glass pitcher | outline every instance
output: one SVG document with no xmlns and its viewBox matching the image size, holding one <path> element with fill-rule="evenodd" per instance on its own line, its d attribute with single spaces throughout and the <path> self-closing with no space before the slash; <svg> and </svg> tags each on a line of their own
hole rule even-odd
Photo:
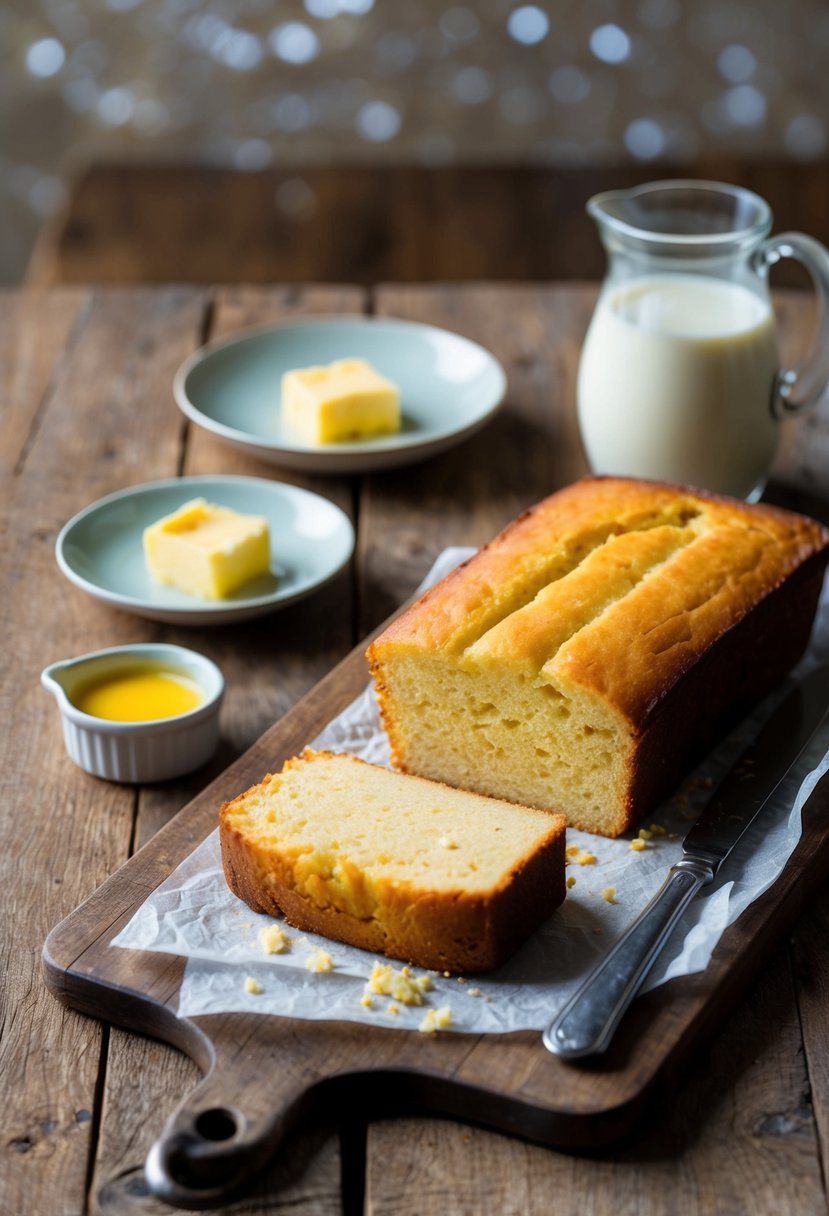
<svg viewBox="0 0 829 1216">
<path fill-rule="evenodd" d="M 744 189 L 719 183 L 678 179 L 597 195 L 588 202 L 587 211 L 596 221 L 608 258 L 608 270 L 582 351 L 577 387 L 579 424 L 586 453 L 593 472 L 668 480 L 755 500 L 761 495 L 775 452 L 779 421 L 816 403 L 829 380 L 829 252 L 814 239 L 795 232 L 768 238 L 773 216 L 764 199 Z M 820 307 L 818 340 L 812 356 L 799 367 L 781 368 L 768 285 L 768 269 L 784 256 L 804 263 L 814 282 Z"/>
</svg>

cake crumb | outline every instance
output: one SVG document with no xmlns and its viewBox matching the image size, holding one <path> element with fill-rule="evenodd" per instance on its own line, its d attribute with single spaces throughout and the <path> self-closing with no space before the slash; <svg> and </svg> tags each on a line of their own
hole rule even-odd
<svg viewBox="0 0 829 1216">
<path fill-rule="evenodd" d="M 667 836 L 667 829 L 663 826 L 653 822 L 650 826 L 650 831 L 654 837 L 663 837 Z"/>
<path fill-rule="evenodd" d="M 593 854 L 585 851 L 578 859 L 578 864 L 581 866 L 593 865 L 597 864 L 597 857 Z"/>
<path fill-rule="evenodd" d="M 646 828 L 641 828 L 638 833 L 638 837 L 643 840 L 647 841 L 652 839 L 654 834 L 652 831 Z"/>
<path fill-rule="evenodd" d="M 607 886 L 602 892 L 602 898 L 609 904 L 615 904 L 616 900 L 615 898 L 616 890 L 614 886 Z"/>
<path fill-rule="evenodd" d="M 481 989 L 477 987 L 472 987 L 468 990 L 470 996 L 476 998 L 481 996 Z"/>
<path fill-rule="evenodd" d="M 388 995 L 390 991 L 391 979 L 393 972 L 392 964 L 384 964 L 377 962 L 374 965 L 368 981 L 368 986 L 370 991 L 379 995 Z"/>
<path fill-rule="evenodd" d="M 291 940 L 278 923 L 261 928 L 258 936 L 263 952 L 268 955 L 284 953 L 290 948 Z"/>
<path fill-rule="evenodd" d="M 412 969 L 406 966 L 397 973 L 391 964 L 378 963 L 374 964 L 368 983 L 369 991 L 376 994 L 390 996 L 405 1005 L 420 1005 L 424 1004 L 423 993 L 431 989 L 431 981 L 427 975 L 414 979 Z"/>
<path fill-rule="evenodd" d="M 447 970 L 446 970 L 442 973 L 444 978 L 451 978 L 451 972 Z"/>
<path fill-rule="evenodd" d="M 629 842 L 629 847 L 631 851 L 638 852 L 646 851 L 647 845 L 643 839 L 637 837 Z"/>
<path fill-rule="evenodd" d="M 248 976 L 245 980 L 244 987 L 245 991 L 250 994 L 259 994 L 263 991 L 261 986 L 254 977 Z"/>
<path fill-rule="evenodd" d="M 418 1028 L 421 1033 L 428 1034 L 432 1034 L 441 1029 L 448 1029 L 452 1024 L 452 1018 L 451 1009 L 448 1005 L 437 1009 L 429 1009 L 423 1018 Z"/>
<path fill-rule="evenodd" d="M 569 876 L 566 880 L 566 885 L 568 889 L 572 889 L 576 884 L 576 878 L 573 876 Z"/>
<path fill-rule="evenodd" d="M 392 1003 L 387 1007 L 387 1013 L 393 1016 L 398 1016 L 400 1011 L 399 1006 Z"/>
<path fill-rule="evenodd" d="M 334 971 L 334 965 L 332 957 L 328 951 L 321 949 L 317 949 L 307 959 L 305 965 L 306 969 L 314 973 L 328 973 Z"/>
<path fill-rule="evenodd" d="M 466 978 L 462 976 L 458 976 L 456 981 L 460 984 L 464 984 L 467 982 Z"/>
<path fill-rule="evenodd" d="M 565 850 L 565 854 L 566 858 L 573 859 L 577 858 L 581 852 L 580 846 L 576 845 L 568 845 Z"/>
<path fill-rule="evenodd" d="M 458 847 L 457 843 L 452 839 L 445 836 L 439 837 L 439 846 L 444 849 L 451 850 L 457 849 Z"/>
<path fill-rule="evenodd" d="M 374 1003 L 372 996 L 368 994 L 365 994 L 361 997 L 360 1002 L 361 1006 L 368 1008 L 372 1008 Z"/>
</svg>

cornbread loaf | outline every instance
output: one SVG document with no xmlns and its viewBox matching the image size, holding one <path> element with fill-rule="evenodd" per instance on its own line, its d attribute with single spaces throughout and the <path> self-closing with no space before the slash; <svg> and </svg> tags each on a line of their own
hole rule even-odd
<svg viewBox="0 0 829 1216">
<path fill-rule="evenodd" d="M 220 809 L 220 834 L 224 869 L 229 887 L 255 911 L 282 914 L 294 926 L 428 968 L 478 972 L 499 966 L 564 899 L 564 817 L 460 791 L 366 763 L 350 756 L 307 751 Z"/>
<path fill-rule="evenodd" d="M 587 478 L 563 490 L 524 514 L 468 562 L 439 583 L 397 619 L 369 646 L 368 657 L 395 764 L 401 769 L 460 787 L 565 813 L 570 825 L 616 837 L 651 809 L 731 720 L 780 681 L 807 645 L 829 548 L 829 532 L 815 521 L 782 510 L 658 483 L 612 478 Z"/>
</svg>

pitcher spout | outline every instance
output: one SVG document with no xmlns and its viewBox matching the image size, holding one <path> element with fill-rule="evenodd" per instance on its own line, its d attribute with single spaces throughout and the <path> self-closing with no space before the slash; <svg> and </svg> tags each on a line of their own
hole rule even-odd
<svg viewBox="0 0 829 1216">
<path fill-rule="evenodd" d="M 772 211 L 761 197 L 743 188 L 722 183 L 689 179 L 649 182 L 629 189 L 603 192 L 588 199 L 586 210 L 596 223 L 605 242 L 612 237 L 619 242 L 664 251 L 669 248 L 696 256 L 702 253 L 715 255 L 727 246 L 738 248 L 758 243 L 771 231 Z"/>
</svg>

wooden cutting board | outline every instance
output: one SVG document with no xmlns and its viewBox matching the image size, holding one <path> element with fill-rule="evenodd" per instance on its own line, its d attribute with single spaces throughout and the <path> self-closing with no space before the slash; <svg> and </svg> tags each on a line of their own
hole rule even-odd
<svg viewBox="0 0 829 1216">
<path fill-rule="evenodd" d="M 43 952 L 45 980 L 53 993 L 72 1008 L 165 1040 L 191 1055 L 205 1075 L 169 1120 L 147 1161 L 147 1180 L 154 1191 L 181 1207 L 210 1207 L 231 1198 L 276 1151 L 289 1126 L 330 1108 L 362 1110 L 374 1116 L 414 1109 L 432 1111 L 499 1129 L 541 1143 L 568 1149 L 600 1147 L 630 1134 L 735 1001 L 776 941 L 787 931 L 829 868 L 829 773 L 821 780 L 803 811 L 803 837 L 780 879 L 725 932 L 706 972 L 670 982 L 636 1000 L 608 1052 L 598 1060 L 568 1064 L 547 1053 L 537 1032 L 490 1035 L 451 1034 L 430 1036 L 361 1024 L 310 1021 L 236 1013 L 181 1019 L 175 1013 L 185 959 L 112 947 L 110 943 L 143 901 L 216 826 L 218 806 L 294 755 L 361 692 L 368 678 L 361 645 L 299 704 L 185 808 L 141 850 L 49 935 Z"/>
</svg>

